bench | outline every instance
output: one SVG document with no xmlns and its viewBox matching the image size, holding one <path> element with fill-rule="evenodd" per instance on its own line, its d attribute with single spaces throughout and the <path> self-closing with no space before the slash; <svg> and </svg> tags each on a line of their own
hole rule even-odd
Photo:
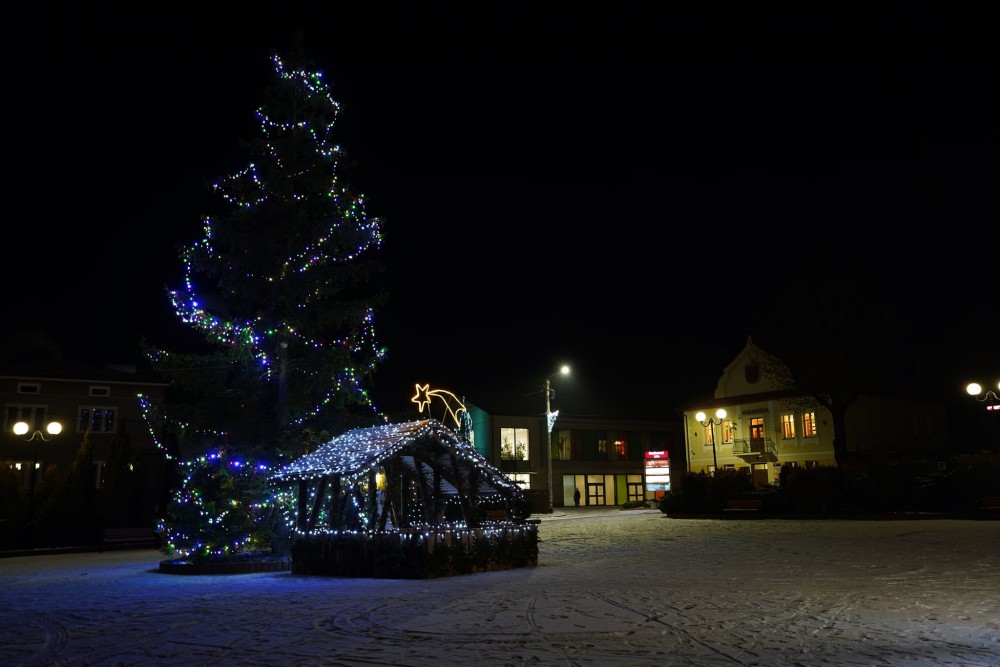
<svg viewBox="0 0 1000 667">
<path fill-rule="evenodd" d="M 985 496 L 980 499 L 979 506 L 979 510 L 984 511 L 1000 511 L 1000 496 Z"/>
<path fill-rule="evenodd" d="M 726 504 L 723 511 L 728 512 L 757 512 L 761 510 L 762 504 L 762 500 L 758 499 L 731 499 L 726 501 Z"/>
<path fill-rule="evenodd" d="M 159 547 L 159 540 L 153 528 L 147 527 L 139 527 L 137 528 L 106 528 L 103 533 L 100 547 L 102 551 L 109 549 L 154 549 Z"/>
</svg>

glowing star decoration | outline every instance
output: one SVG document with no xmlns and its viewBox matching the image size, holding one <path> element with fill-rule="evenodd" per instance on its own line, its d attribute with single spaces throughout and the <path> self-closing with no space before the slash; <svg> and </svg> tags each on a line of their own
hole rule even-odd
<svg viewBox="0 0 1000 667">
<path fill-rule="evenodd" d="M 415 384 L 416 393 L 411 400 L 412 402 L 417 404 L 419 413 L 423 413 L 426 406 L 428 406 L 430 402 L 429 391 L 429 384 L 422 385 Z"/>
<path fill-rule="evenodd" d="M 440 398 L 445 405 L 446 413 L 454 422 L 457 428 L 462 428 L 462 422 L 460 416 L 463 413 L 468 413 L 466 407 L 458 397 L 449 391 L 443 390 L 429 390 L 429 384 L 422 385 L 415 384 L 416 392 L 411 401 L 417 404 L 419 412 L 422 414 L 426 406 L 430 413 L 429 405 L 432 397 Z"/>
</svg>

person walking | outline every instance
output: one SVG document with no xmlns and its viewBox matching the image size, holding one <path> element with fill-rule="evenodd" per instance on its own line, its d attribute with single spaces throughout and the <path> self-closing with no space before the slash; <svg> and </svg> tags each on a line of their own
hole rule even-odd
<svg viewBox="0 0 1000 667">
<path fill-rule="evenodd" d="M 574 500 L 575 506 L 579 507 L 580 505 L 581 494 L 579 488 L 575 488 L 574 493 Z"/>
</svg>

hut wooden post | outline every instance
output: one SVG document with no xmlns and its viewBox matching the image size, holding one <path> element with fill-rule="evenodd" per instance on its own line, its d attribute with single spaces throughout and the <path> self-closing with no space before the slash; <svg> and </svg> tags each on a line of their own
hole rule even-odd
<svg viewBox="0 0 1000 667">
<path fill-rule="evenodd" d="M 296 528 L 300 530 L 307 529 L 308 490 L 308 483 L 304 480 L 299 480 L 298 487 L 296 514 Z"/>
</svg>

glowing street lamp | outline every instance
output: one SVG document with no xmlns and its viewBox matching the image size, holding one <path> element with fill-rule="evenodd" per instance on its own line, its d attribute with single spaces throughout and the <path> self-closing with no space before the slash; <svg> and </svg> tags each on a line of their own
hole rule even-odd
<svg viewBox="0 0 1000 667">
<path fill-rule="evenodd" d="M 554 398 L 554 392 L 551 387 L 551 379 L 559 375 L 568 375 L 571 371 L 570 367 L 564 364 L 557 373 L 552 374 L 545 379 L 544 390 L 546 401 L 546 430 L 547 436 L 545 444 L 547 467 L 548 495 L 548 510 L 551 514 L 554 510 L 554 500 L 551 435 L 555 421 L 558 415 L 558 410 L 552 413 L 551 406 L 551 399 Z"/>
<path fill-rule="evenodd" d="M 996 389 L 984 389 L 978 382 L 971 382 L 966 387 L 966 392 L 978 401 L 986 403 L 986 410 L 992 413 L 994 418 L 993 420 L 996 432 L 996 444 L 993 448 L 1000 447 L 1000 396 L 997 395 L 1000 390 L 1000 381 L 997 381 Z"/>
<path fill-rule="evenodd" d="M 694 417 L 705 427 L 711 426 L 713 461 L 713 476 L 717 470 L 716 438 L 715 431 L 715 424 L 722 424 L 727 414 L 724 409 L 720 408 L 715 412 L 715 418 L 709 418 L 705 413 L 700 411 Z"/>
<path fill-rule="evenodd" d="M 54 421 L 48 423 L 45 427 L 45 432 L 36 428 L 30 435 L 26 436 L 31 428 L 27 422 L 19 421 L 13 425 L 12 429 L 15 434 L 22 437 L 26 442 L 35 442 L 32 466 L 30 472 L 30 496 L 29 501 L 32 506 L 33 504 L 35 489 L 37 479 L 38 453 L 39 441 L 46 442 L 50 441 L 52 436 L 58 435 L 62 429 L 61 423 Z M 47 432 L 50 437 L 45 437 Z"/>
<path fill-rule="evenodd" d="M 990 411 L 1000 410 L 1000 397 L 996 391 L 1000 391 L 1000 381 L 997 381 L 997 390 L 985 390 L 979 383 L 972 382 L 967 385 L 966 390 L 969 395 L 981 402 L 988 402 L 986 409 Z"/>
</svg>

